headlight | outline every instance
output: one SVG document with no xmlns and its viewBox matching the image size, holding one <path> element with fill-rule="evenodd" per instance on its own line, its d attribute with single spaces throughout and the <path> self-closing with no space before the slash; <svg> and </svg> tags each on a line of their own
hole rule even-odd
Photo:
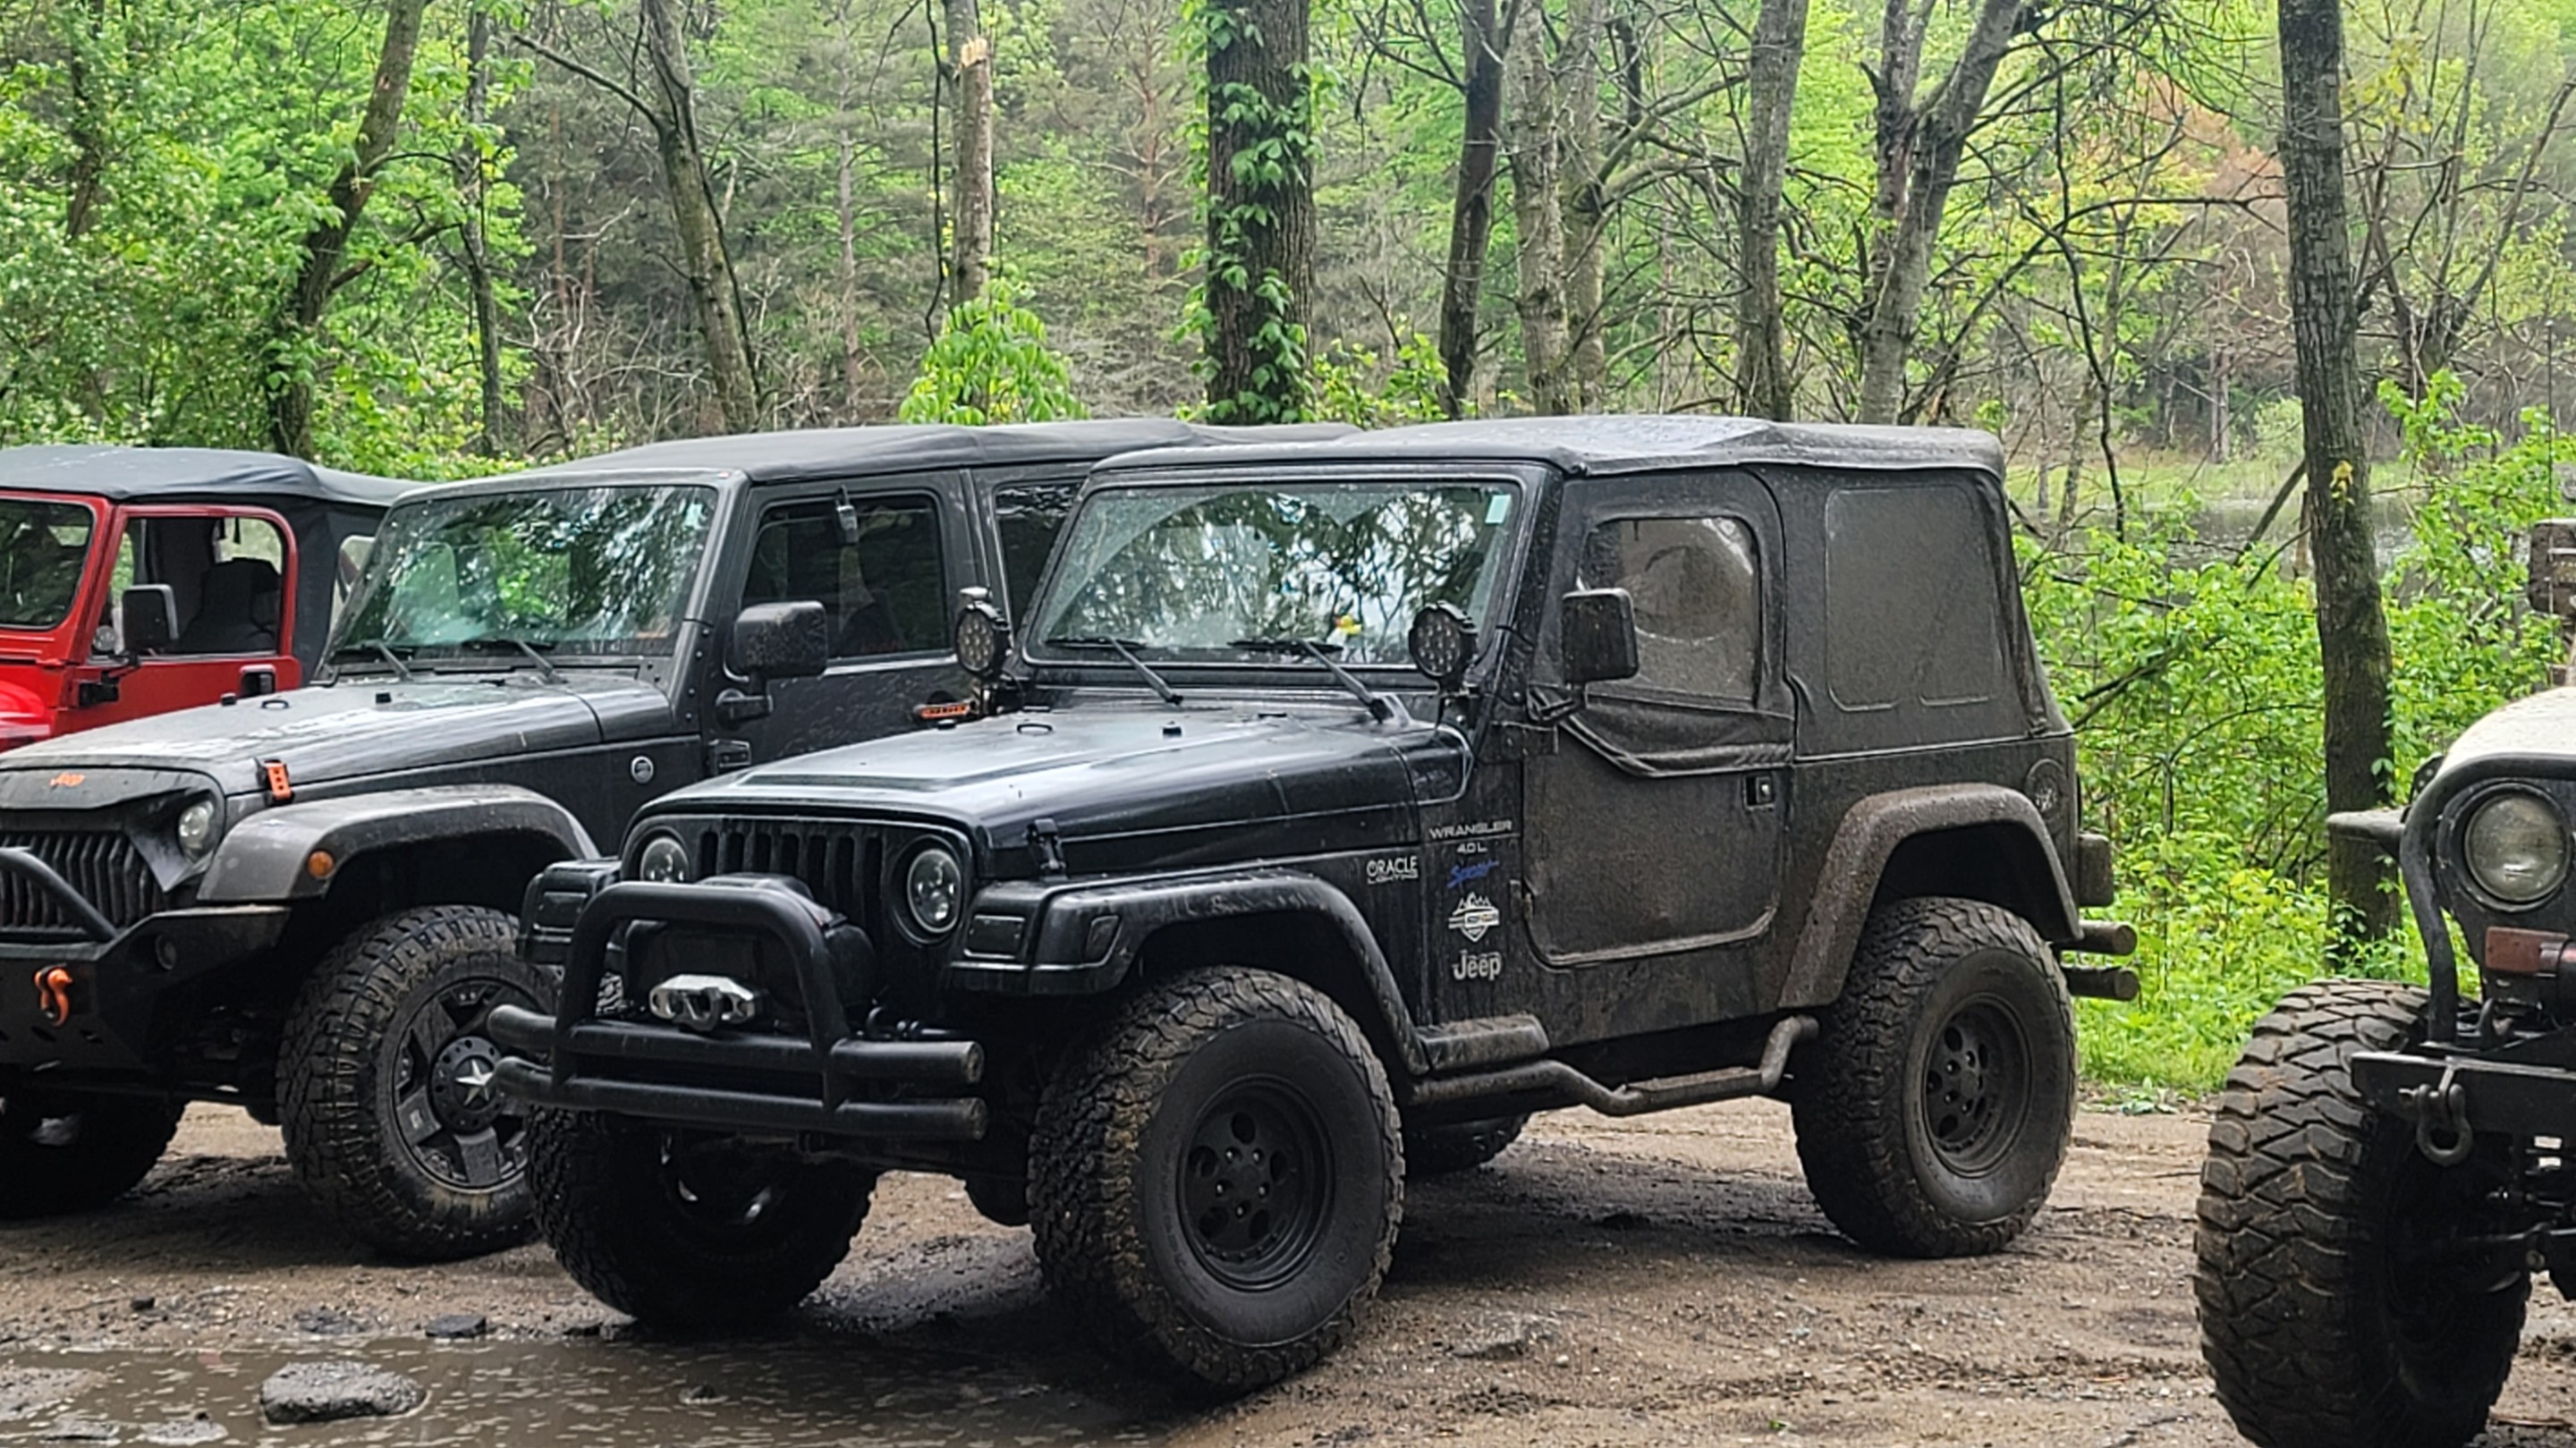
<svg viewBox="0 0 2576 1448">
<path fill-rule="evenodd" d="M 690 864 L 688 852 L 678 837 L 669 833 L 657 833 L 646 840 L 638 855 L 638 875 L 644 881 L 660 883 L 686 883 L 690 877 Z"/>
<path fill-rule="evenodd" d="M 178 817 L 175 830 L 177 841 L 184 853 L 193 859 L 202 856 L 214 842 L 217 807 L 213 800 L 200 799 L 187 806 Z"/>
<path fill-rule="evenodd" d="M 925 936 L 943 935 L 958 921 L 964 894 L 964 877 L 956 857 L 941 846 L 926 846 L 915 854 L 905 873 L 905 903 L 911 923 Z"/>
<path fill-rule="evenodd" d="M 2463 860 L 2479 886 L 2498 900 L 2512 905 L 2529 905 L 2556 893 L 2569 873 L 2569 839 L 2565 821 L 2551 802 L 2520 790 L 2493 795 L 2471 813 L 2461 834 Z"/>
</svg>

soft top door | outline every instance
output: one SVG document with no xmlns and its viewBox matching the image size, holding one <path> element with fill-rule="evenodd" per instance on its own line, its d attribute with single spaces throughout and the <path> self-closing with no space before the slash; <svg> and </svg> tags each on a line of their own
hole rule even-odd
<svg viewBox="0 0 2576 1448">
<path fill-rule="evenodd" d="M 1562 677 L 1555 658 L 1557 599 L 1572 588 L 1625 588 L 1636 607 L 1641 668 L 1636 678 L 1591 687 L 1586 706 L 1562 725 L 1558 747 L 1530 759 L 1526 774 L 1528 925 L 1539 959 L 1556 968 L 1695 955 L 1761 932 L 1775 909 L 1794 720 L 1780 665 L 1780 524 L 1771 493 L 1749 474 L 1729 472 L 1570 484 L 1538 678 Z M 1730 998 L 1749 979 L 1703 982 Z"/>
</svg>

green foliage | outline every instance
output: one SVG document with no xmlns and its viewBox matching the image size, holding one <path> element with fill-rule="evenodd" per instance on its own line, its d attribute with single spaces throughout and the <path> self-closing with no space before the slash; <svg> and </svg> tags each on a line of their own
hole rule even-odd
<svg viewBox="0 0 2576 1448">
<path fill-rule="evenodd" d="M 1314 420 L 1344 422 L 1368 429 L 1445 419 L 1439 398 L 1443 372 L 1435 338 L 1409 330 L 1390 358 L 1382 361 L 1378 353 L 1347 342 L 1335 342 L 1316 360 L 1312 383 Z"/>
<path fill-rule="evenodd" d="M 1072 388 L 1066 361 L 1048 347 L 1045 326 L 1034 313 L 1015 304 L 1011 285 L 997 276 L 981 295 L 952 311 L 901 406 L 900 419 L 908 423 L 946 422 L 973 425 L 1077 419 L 1090 415 Z"/>
<path fill-rule="evenodd" d="M 2316 976 L 2325 961 L 2320 683 L 2311 584 L 2293 571 L 2295 543 L 2281 540 L 2236 550 L 2209 547 L 2186 522 L 2198 509 L 2188 496 L 2126 540 L 2097 531 L 2067 554 L 2022 545 L 2025 594 L 2056 691 L 2080 731 L 2086 821 L 2119 843 L 2122 915 L 2138 924 L 2143 999 L 2128 1006 L 2084 1003 L 2082 1036 L 2087 1074 L 2098 1080 L 2209 1089 L 2226 1070 L 2252 1021 L 2286 990 Z M 2576 454 L 2536 413 L 2516 441 L 2454 423 L 2445 408 L 2461 396 L 2457 382 L 2438 378 L 2422 404 L 2397 403 L 2411 461 L 2430 481 L 2407 548 L 2386 566 L 2399 788 L 2417 760 L 2439 750 L 2470 721 L 2541 683 L 2555 647 L 2553 625 L 2523 609 L 2519 538 L 2556 500 L 2554 465 Z M 2401 937 L 2370 965 L 2374 973 L 2421 975 L 2420 951 Z"/>
</svg>

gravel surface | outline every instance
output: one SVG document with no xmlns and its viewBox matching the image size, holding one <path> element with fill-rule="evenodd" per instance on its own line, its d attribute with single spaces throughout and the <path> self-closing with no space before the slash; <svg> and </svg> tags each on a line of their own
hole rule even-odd
<svg viewBox="0 0 2576 1448">
<path fill-rule="evenodd" d="M 503 1430 L 515 1446 L 571 1442 L 1133 1441 L 1181 1445 L 1407 1443 L 1430 1436 L 1505 1448 L 1646 1443 L 2046 1444 L 2074 1448 L 2237 1443 L 2209 1394 L 2196 1347 L 2189 1283 L 2190 1214 L 2204 1122 L 2192 1116 L 2080 1115 L 2070 1166 L 2034 1231 L 2000 1257 L 1938 1264 L 1873 1260 L 1832 1235 L 1799 1181 L 1784 1108 L 1740 1103 L 1624 1121 L 1560 1112 L 1485 1170 L 1414 1186 L 1391 1280 L 1356 1345 L 1303 1379 L 1212 1409 L 1105 1366 L 1040 1292 L 1026 1232 L 985 1224 L 945 1179 L 889 1177 L 848 1263 L 777 1335 L 752 1342 L 676 1343 L 649 1339 L 570 1285 L 540 1246 L 435 1268 L 385 1264 L 338 1236 L 294 1188 L 271 1132 L 218 1108 L 192 1109 L 170 1156 L 134 1197 L 100 1214 L 0 1229 L 0 1441 L 54 1439 L 324 1443 L 361 1425 L 270 1429 L 258 1418 L 258 1383 L 287 1362 L 360 1360 L 420 1380 L 429 1402 L 403 1420 L 405 1442 L 460 1441 Z M 2543 1285 L 2491 1445 L 2576 1448 L 2576 1310 Z M 489 1319 L 484 1338 L 432 1341 L 460 1315 Z"/>
</svg>

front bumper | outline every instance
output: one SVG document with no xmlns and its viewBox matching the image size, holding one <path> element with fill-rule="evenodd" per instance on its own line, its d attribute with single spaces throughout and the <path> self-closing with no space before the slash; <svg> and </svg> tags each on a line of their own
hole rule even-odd
<svg viewBox="0 0 2576 1448">
<path fill-rule="evenodd" d="M 2576 1053 L 2576 1035 L 2563 1032 L 2528 1044 L 2556 1049 L 2541 1052 L 2511 1046 L 2489 1054 L 2447 1057 L 2394 1052 L 2360 1053 L 2351 1059 L 2354 1085 L 2375 1108 L 2449 1140 L 2482 1134 L 2521 1137 L 2576 1137 L 2576 1061 L 2555 1058 Z"/>
<path fill-rule="evenodd" d="M 164 909 L 120 931 L 56 872 L 27 851 L 0 847 L 0 868 L 52 894 L 78 926 L 64 933 L 0 938 L 0 1069 L 118 1075 L 151 1072 L 156 1063 L 154 1028 L 160 1004 L 172 989 L 261 954 L 275 945 L 289 922 L 289 908 L 278 904 Z M 69 982 L 56 991 L 39 983 L 59 968 Z M 49 1006 L 65 1002 L 70 1010 L 59 1014 Z"/>
<path fill-rule="evenodd" d="M 557 1016 L 500 1006 L 489 1017 L 491 1036 L 509 1052 L 498 1069 L 503 1089 L 535 1104 L 755 1134 L 809 1134 L 875 1140 L 980 1141 L 990 1124 L 987 1103 L 969 1091 L 984 1079 L 985 1050 L 971 1039 L 873 1038 L 851 1030 L 838 985 L 845 962 L 837 958 L 825 929 L 854 930 L 800 894 L 748 884 L 665 884 L 626 882 L 607 885 L 582 905 L 566 949 Z M 731 1028 L 701 1031 L 661 1023 L 601 1018 L 598 1009 L 609 944 L 622 927 L 643 920 L 758 934 L 786 953 L 809 1021 L 805 1038 Z"/>
</svg>

